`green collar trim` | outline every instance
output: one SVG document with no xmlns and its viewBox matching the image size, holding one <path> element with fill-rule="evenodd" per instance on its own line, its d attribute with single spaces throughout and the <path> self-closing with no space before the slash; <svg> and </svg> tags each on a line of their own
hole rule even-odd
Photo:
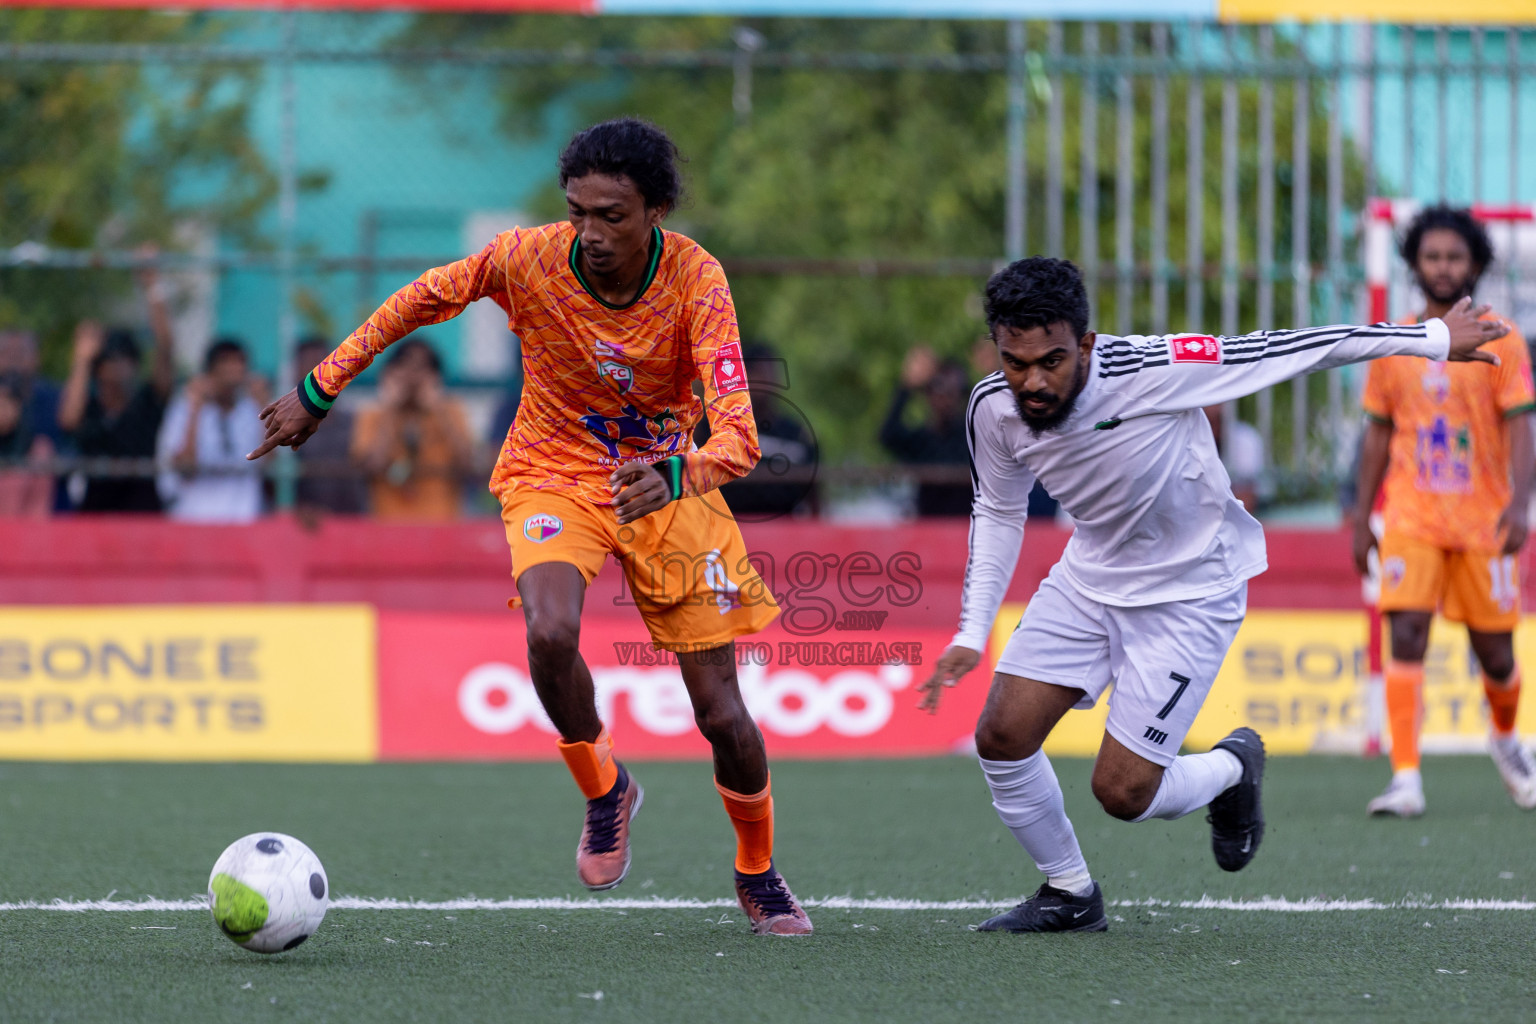
<svg viewBox="0 0 1536 1024">
<path fill-rule="evenodd" d="M 641 300 L 653 282 L 658 272 L 664 241 L 664 237 L 659 227 L 653 227 L 650 257 L 642 283 L 635 296 L 630 302 L 622 304 L 613 304 L 600 297 L 590 285 L 580 269 L 579 260 L 580 245 L 579 234 L 573 241 L 569 256 L 569 265 L 584 290 L 596 301 L 608 309 L 621 310 L 629 308 Z"/>
</svg>

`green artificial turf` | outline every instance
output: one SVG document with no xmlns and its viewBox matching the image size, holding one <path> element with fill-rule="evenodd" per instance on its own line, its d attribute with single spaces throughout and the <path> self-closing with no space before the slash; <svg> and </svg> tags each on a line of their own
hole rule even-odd
<svg viewBox="0 0 1536 1024">
<path fill-rule="evenodd" d="M 0 910 L 0 1021 L 792 1021 L 807 1020 L 964 1021 L 1529 1020 L 1536 989 L 1536 910 L 1375 909 L 1309 913 L 1116 905 L 1107 935 L 1015 936 L 969 932 L 986 911 L 812 909 L 817 935 L 803 940 L 752 937 L 735 909 L 333 910 L 310 943 L 268 958 L 234 947 L 202 911 L 139 912 Z M 0 764 L 0 901 L 184 899 L 203 892 L 213 860 L 233 838 L 267 828 L 302 837 L 325 862 L 334 895 L 410 899 L 584 897 L 572 870 L 582 805 L 561 765 L 214 766 L 21 764 Z M 1386 904 L 1476 898 L 1521 901 L 1536 897 L 1536 816 L 1513 808 L 1486 758 L 1431 758 L 1425 770 L 1429 815 L 1415 822 L 1367 820 L 1362 809 L 1387 778 L 1383 763 L 1321 757 L 1272 760 L 1265 789 L 1270 831 L 1254 864 L 1233 876 L 1214 867 L 1203 816 L 1133 826 L 1107 818 L 1091 800 L 1087 761 L 1056 764 L 1088 860 L 1110 900 L 1373 898 Z M 777 762 L 778 864 L 799 896 L 1014 902 L 1041 881 L 995 816 L 974 761 Z M 729 899 L 733 841 L 705 764 L 634 764 L 646 792 L 629 880 L 605 897 Z"/>
</svg>

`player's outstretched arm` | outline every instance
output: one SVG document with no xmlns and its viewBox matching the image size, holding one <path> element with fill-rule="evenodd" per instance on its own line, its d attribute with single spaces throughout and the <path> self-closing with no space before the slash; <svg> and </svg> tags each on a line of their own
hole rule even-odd
<svg viewBox="0 0 1536 1024">
<path fill-rule="evenodd" d="M 249 461 L 259 459 L 277 447 L 284 446 L 298 448 L 319 428 L 321 419 L 310 414 L 304 407 L 298 396 L 298 392 L 295 388 L 261 410 L 260 417 L 266 432 L 261 445 L 246 456 Z"/>
<path fill-rule="evenodd" d="M 1507 333 L 1508 326 L 1498 321 L 1477 319 L 1487 310 L 1464 300 L 1442 318 L 1433 318 L 1421 324 L 1340 325 L 1263 331 L 1236 337 L 1178 335 L 1150 338 L 1111 338 L 1099 348 L 1110 368 L 1105 375 L 1116 379 L 1116 390 L 1127 405 L 1118 418 L 1187 411 L 1242 398 L 1304 374 L 1393 355 L 1410 355 L 1438 360 L 1497 362 L 1497 357 L 1479 348 Z"/>
<path fill-rule="evenodd" d="M 932 714 L 937 712 L 944 689 L 955 686 L 959 679 L 975 668 L 980 659 L 980 652 L 960 645 L 950 645 L 940 656 L 930 677 L 917 688 L 921 696 L 917 707 Z"/>
</svg>

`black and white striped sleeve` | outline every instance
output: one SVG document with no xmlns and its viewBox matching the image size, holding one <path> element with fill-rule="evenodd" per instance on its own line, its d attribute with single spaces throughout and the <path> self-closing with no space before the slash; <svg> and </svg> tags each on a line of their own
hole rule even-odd
<svg viewBox="0 0 1536 1024">
<path fill-rule="evenodd" d="M 1139 413 L 1176 412 L 1235 400 L 1306 373 L 1392 355 L 1414 355 L 1443 361 L 1449 352 L 1449 331 L 1439 319 L 1431 319 L 1422 324 L 1339 325 L 1291 330 L 1264 331 L 1237 337 L 1174 335 L 1161 337 L 1107 338 L 1099 353 L 1098 376 L 1124 394 L 1147 402 Z"/>
<path fill-rule="evenodd" d="M 1029 496 L 1035 480 L 1033 473 L 1016 459 L 1005 438 L 1004 421 L 1015 414 L 1012 396 L 999 373 L 982 379 L 973 391 L 967 408 L 967 427 L 974 490 L 959 630 L 951 643 L 982 652 L 1017 563 L 1023 539 Z"/>
</svg>

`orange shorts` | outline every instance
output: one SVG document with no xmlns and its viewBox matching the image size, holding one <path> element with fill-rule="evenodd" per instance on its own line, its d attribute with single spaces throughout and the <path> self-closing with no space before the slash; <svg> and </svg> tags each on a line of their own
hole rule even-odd
<svg viewBox="0 0 1536 1024">
<path fill-rule="evenodd" d="M 554 562 L 574 565 L 589 584 L 611 554 L 625 573 L 629 597 L 639 610 L 656 645 L 671 651 L 692 651 L 721 646 L 737 636 L 761 631 L 780 611 L 771 592 L 751 566 L 744 540 L 734 520 L 711 509 L 705 501 L 695 496 L 684 497 L 633 523 L 620 525 L 613 509 L 559 493 L 518 486 L 502 496 L 502 518 L 510 546 L 514 580 L 533 565 Z M 509 607 L 520 607 L 520 598 L 511 599 Z"/>
<path fill-rule="evenodd" d="M 1513 632 L 1520 618 L 1518 570 L 1515 557 L 1493 552 L 1448 550 L 1389 531 L 1380 541 L 1381 582 L 1380 611 L 1434 611 L 1438 608 L 1448 620 L 1464 623 L 1472 630 L 1493 633 Z"/>
</svg>

